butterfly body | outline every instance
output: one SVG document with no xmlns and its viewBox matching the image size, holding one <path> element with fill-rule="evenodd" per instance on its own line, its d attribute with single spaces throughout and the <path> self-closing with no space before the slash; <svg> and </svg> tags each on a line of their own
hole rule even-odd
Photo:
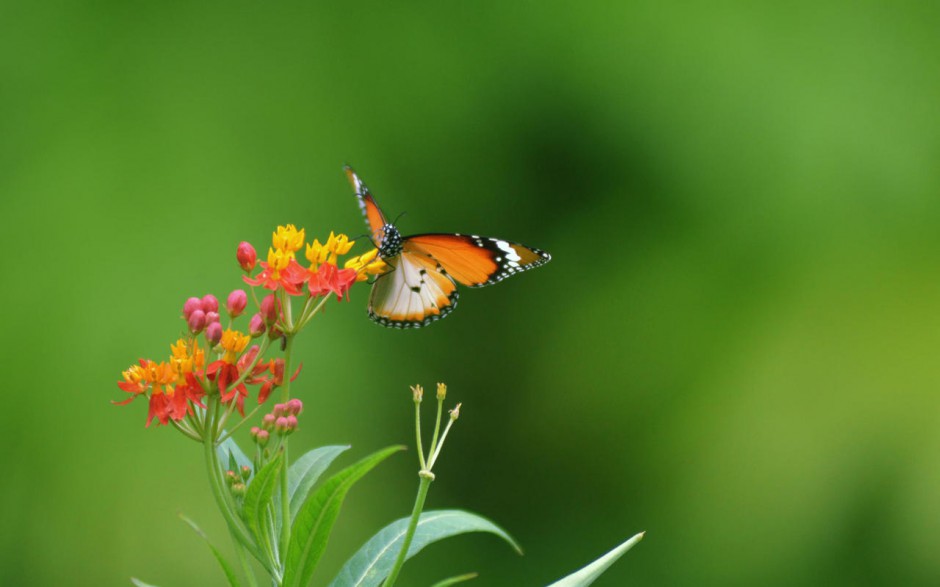
<svg viewBox="0 0 940 587">
<path fill-rule="evenodd" d="M 369 226 L 380 257 L 391 268 L 374 282 L 369 304 L 369 315 L 372 320 L 385 327 L 404 328 L 423 327 L 448 315 L 456 306 L 458 298 L 457 283 L 471 287 L 482 287 L 496 283 L 508 277 L 546 263 L 552 258 L 549 254 L 538 249 L 502 239 L 455 233 L 432 233 L 403 236 L 394 224 L 387 221 L 370 191 L 352 169 L 347 167 L 346 172 Z"/>
</svg>

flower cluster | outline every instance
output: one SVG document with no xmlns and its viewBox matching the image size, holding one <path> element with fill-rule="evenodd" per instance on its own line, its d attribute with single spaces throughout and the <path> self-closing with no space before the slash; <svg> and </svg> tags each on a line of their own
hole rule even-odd
<svg viewBox="0 0 940 587">
<path fill-rule="evenodd" d="M 261 271 L 253 277 L 249 275 L 255 269 L 256 255 L 254 248 L 246 241 L 239 245 L 237 256 L 240 266 L 249 274 L 242 277 L 247 284 L 275 291 L 281 290 L 291 296 L 303 295 L 305 289 L 310 297 L 325 296 L 333 292 L 341 300 L 353 283 L 367 279 L 369 275 L 377 275 L 385 272 L 388 268 L 377 256 L 377 250 L 349 259 L 341 269 L 338 264 L 339 258 L 349 253 L 354 244 L 345 234 L 336 235 L 332 232 L 324 244 L 315 238 L 311 243 L 305 243 L 305 231 L 289 224 L 285 226 L 279 226 L 272 236 L 272 245 L 268 251 L 267 261 L 260 261 Z M 304 267 L 297 261 L 296 254 L 306 245 L 305 256 L 310 265 Z"/>
<path fill-rule="evenodd" d="M 262 358 L 271 342 L 280 340 L 282 350 L 334 293 L 341 301 L 354 283 L 385 272 L 388 268 L 374 249 L 348 260 L 340 267 L 340 258 L 350 253 L 354 243 L 346 235 L 333 233 L 322 243 L 316 239 L 307 244 L 304 230 L 289 224 L 274 230 L 266 261 L 258 261 L 254 247 L 246 241 L 237 245 L 236 256 L 245 283 L 271 290 L 259 303 L 253 289 L 251 295 L 257 304 L 257 311 L 248 318 L 247 332 L 232 328 L 233 321 L 246 313 L 249 299 L 247 291 L 237 289 L 228 294 L 223 307 L 214 295 L 188 298 L 183 305 L 182 316 L 189 334 L 172 345 L 170 358 L 162 363 L 144 358 L 124 371 L 118 387 L 132 396 L 117 404 L 124 405 L 139 397 L 148 398 L 147 427 L 155 418 L 160 425 L 172 424 L 191 437 L 201 439 L 208 432 L 218 439 L 229 416 L 236 410 L 243 416 L 250 386 L 258 386 L 257 399 L 259 405 L 266 401 L 274 389 L 285 385 L 286 362 L 284 358 Z M 267 429 L 286 435 L 295 428 L 298 408 L 283 408 Z M 218 417 L 206 418 L 207 398 L 228 408 Z M 303 305 L 298 312 L 291 311 L 292 296 L 305 296 Z M 297 253 L 305 250 L 306 266 L 297 261 Z M 250 343 L 266 334 L 260 345 Z M 223 311 L 228 317 L 227 326 L 223 327 Z M 291 375 L 291 381 L 298 375 L 299 368 Z M 259 264 L 261 270 L 252 276 Z"/>
<path fill-rule="evenodd" d="M 172 422 L 192 436 L 198 437 L 199 422 L 193 419 L 195 406 L 205 409 L 204 396 L 218 394 L 222 403 L 244 414 L 244 401 L 248 394 L 247 385 L 262 385 L 257 400 L 263 404 L 273 387 L 283 383 L 283 360 L 279 377 L 276 366 L 278 359 L 261 362 L 259 345 L 247 346 L 252 337 L 230 328 L 222 330 L 218 299 L 212 295 L 201 297 L 191 297 L 184 303 L 182 316 L 189 330 L 189 336 L 180 339 L 172 345 L 169 360 L 161 362 L 143 359 L 122 373 L 123 379 L 118 382 L 118 387 L 132 396 L 115 404 L 124 405 L 139 397 L 147 397 L 149 404 L 146 426 L 156 419 L 161 426 Z M 235 290 L 228 296 L 225 310 L 231 320 L 243 314 L 247 304 L 247 293 L 242 290 Z M 215 355 L 215 360 L 207 364 L 206 357 L 207 349 Z"/>
</svg>

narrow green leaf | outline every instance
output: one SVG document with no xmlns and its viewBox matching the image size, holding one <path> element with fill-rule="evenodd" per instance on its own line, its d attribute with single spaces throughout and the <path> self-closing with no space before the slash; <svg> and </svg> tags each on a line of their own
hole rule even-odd
<svg viewBox="0 0 940 587">
<path fill-rule="evenodd" d="M 478 577 L 478 573 L 473 572 L 461 575 L 446 579 L 434 584 L 432 587 L 449 587 L 458 583 L 464 582 Z"/>
<path fill-rule="evenodd" d="M 267 507 L 271 502 L 271 498 L 277 483 L 283 461 L 283 452 L 278 452 L 274 458 L 258 471 L 248 486 L 243 505 L 243 513 L 245 519 L 258 541 L 264 543 L 269 543 L 267 532 L 268 528 L 264 518 Z"/>
<path fill-rule="evenodd" d="M 156 586 L 146 583 L 136 578 L 132 577 L 131 576 L 130 581 L 137 587 L 156 587 Z"/>
<path fill-rule="evenodd" d="M 181 520 L 191 527 L 205 542 L 219 563 L 228 580 L 230 587 L 239 587 L 239 583 L 235 574 L 232 568 L 221 553 L 209 540 L 207 536 L 198 526 L 195 522 L 180 512 L 179 516 Z"/>
<path fill-rule="evenodd" d="M 335 522 L 346 494 L 353 484 L 390 455 L 405 448 L 400 446 L 393 446 L 377 452 L 332 476 L 315 491 L 310 493 L 301 506 L 292 527 L 291 537 L 287 551 L 285 572 L 282 587 L 303 587 L 308 583 L 326 546 L 332 527 Z"/>
<path fill-rule="evenodd" d="M 591 584 L 622 555 L 629 550 L 644 537 L 645 532 L 641 532 L 590 564 L 576 572 L 548 586 L 549 587 L 586 587 Z"/>
<path fill-rule="evenodd" d="M 357 553 L 347 561 L 329 587 L 377 587 L 385 580 L 392 569 L 402 545 L 410 518 L 402 518 L 390 524 L 381 530 L 362 546 Z M 521 554 L 521 549 L 508 533 L 487 519 L 469 512 L 458 510 L 435 510 L 421 513 L 407 557 L 411 558 L 429 544 L 457 535 L 470 532 L 489 532 L 502 538 Z"/>
<path fill-rule="evenodd" d="M 229 437 L 219 444 L 216 448 L 220 465 L 236 472 L 240 474 L 241 467 L 246 466 L 253 469 L 252 462 L 245 454 L 238 445 L 233 438 Z"/>
<path fill-rule="evenodd" d="M 288 493 L 290 504 L 290 515 L 293 520 L 308 494 L 319 478 L 335 458 L 351 447 L 346 446 L 327 446 L 314 449 L 305 454 L 291 465 L 288 474 Z"/>
</svg>

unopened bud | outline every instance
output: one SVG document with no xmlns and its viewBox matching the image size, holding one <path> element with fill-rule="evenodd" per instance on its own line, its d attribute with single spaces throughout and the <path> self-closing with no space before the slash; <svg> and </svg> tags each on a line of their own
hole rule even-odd
<svg viewBox="0 0 940 587">
<path fill-rule="evenodd" d="M 239 479 L 235 472 L 231 470 L 227 470 L 225 473 L 225 479 L 227 484 L 231 486 Z"/>
<path fill-rule="evenodd" d="M 450 417 L 451 420 L 454 421 L 458 419 L 460 414 L 461 403 L 458 403 L 455 407 L 455 408 L 449 411 Z"/>
<path fill-rule="evenodd" d="M 232 494 L 238 497 L 244 496 L 246 492 L 246 485 L 242 482 L 238 482 L 233 484 L 231 488 Z"/>
<path fill-rule="evenodd" d="M 252 438 L 256 438 L 258 433 L 262 430 L 259 427 L 255 426 L 250 428 L 250 436 L 251 434 Z"/>
<path fill-rule="evenodd" d="M 421 403 L 423 396 L 423 389 L 421 385 L 410 386 L 413 393 L 413 401 L 416 403 Z"/>
<path fill-rule="evenodd" d="M 206 336 L 208 343 L 212 346 L 218 345 L 222 338 L 223 331 L 220 323 L 216 321 L 209 324 L 206 328 Z"/>
<path fill-rule="evenodd" d="M 241 468 L 241 476 L 242 480 L 247 481 L 250 476 L 252 471 L 250 466 L 244 465 Z"/>
<path fill-rule="evenodd" d="M 276 418 L 287 415 L 288 412 L 287 405 L 282 403 L 278 403 L 274 405 L 272 413 Z"/>
<path fill-rule="evenodd" d="M 257 255 L 255 249 L 250 243 L 243 241 L 238 246 L 236 256 L 239 264 L 244 271 L 249 272 L 255 268 L 257 260 Z"/>
<path fill-rule="evenodd" d="M 194 310 L 190 315 L 187 321 L 190 330 L 192 334 L 198 334 L 206 327 L 206 314 L 201 310 Z"/>
<path fill-rule="evenodd" d="M 206 324 L 219 323 L 220 321 L 220 316 L 218 312 L 213 312 L 211 311 L 206 313 Z"/>
<path fill-rule="evenodd" d="M 202 309 L 202 303 L 200 298 L 194 297 L 190 297 L 185 301 L 183 308 L 183 314 L 184 318 L 188 321 L 193 311 Z"/>
<path fill-rule="evenodd" d="M 292 398 L 287 403 L 287 408 L 289 413 L 293 415 L 298 415 L 302 412 L 303 406 L 302 401 L 296 398 Z"/>
<path fill-rule="evenodd" d="M 260 313 L 256 313 L 250 320 L 249 325 L 249 333 L 252 338 L 256 338 L 260 336 L 264 333 L 266 329 L 264 319 Z"/>
<path fill-rule="evenodd" d="M 262 419 L 262 428 L 267 431 L 269 431 L 273 429 L 275 425 L 276 420 L 276 416 L 270 413 L 264 415 Z"/>
<path fill-rule="evenodd" d="M 298 424 L 298 420 L 296 416 L 292 415 L 288 415 L 286 418 L 287 422 L 287 433 L 290 433 L 297 429 Z"/>
<path fill-rule="evenodd" d="M 437 385 L 437 393 L 436 395 L 438 400 L 443 400 L 446 398 L 447 388 L 446 384 L 438 382 Z"/>
<path fill-rule="evenodd" d="M 289 425 L 287 417 L 282 416 L 275 419 L 275 431 L 280 434 L 286 434 L 289 430 Z"/>
<path fill-rule="evenodd" d="M 258 432 L 256 436 L 256 440 L 259 446 L 264 447 L 267 443 L 269 439 L 270 435 L 268 431 L 263 429 Z"/>
<path fill-rule="evenodd" d="M 212 312 L 218 312 L 219 308 L 219 304 L 217 298 L 211 294 L 207 294 L 201 299 L 202 307 L 203 311 L 207 313 Z"/>
<path fill-rule="evenodd" d="M 245 291 L 240 289 L 238 289 L 231 292 L 228 297 L 226 303 L 226 309 L 229 315 L 233 318 L 240 316 L 244 311 L 247 305 L 247 295 Z"/>
<path fill-rule="evenodd" d="M 268 294 L 262 301 L 260 307 L 260 311 L 267 325 L 273 325 L 278 320 L 279 310 L 279 305 L 277 299 L 274 294 Z"/>
</svg>

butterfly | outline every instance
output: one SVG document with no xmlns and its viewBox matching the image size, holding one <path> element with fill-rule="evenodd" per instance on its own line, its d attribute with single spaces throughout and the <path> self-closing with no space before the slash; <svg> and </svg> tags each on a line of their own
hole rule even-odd
<svg viewBox="0 0 940 587">
<path fill-rule="evenodd" d="M 552 257 L 545 251 L 501 239 L 462 234 L 432 233 L 403 236 L 392 222 L 388 221 L 369 189 L 350 166 L 346 166 L 345 171 L 370 230 L 380 258 L 389 266 L 389 270 L 378 277 L 373 284 L 368 307 L 369 318 L 383 326 L 397 328 L 420 328 L 449 315 L 456 306 L 458 298 L 457 283 L 471 287 L 482 287 L 494 284 L 508 277 L 547 263 Z"/>
</svg>

